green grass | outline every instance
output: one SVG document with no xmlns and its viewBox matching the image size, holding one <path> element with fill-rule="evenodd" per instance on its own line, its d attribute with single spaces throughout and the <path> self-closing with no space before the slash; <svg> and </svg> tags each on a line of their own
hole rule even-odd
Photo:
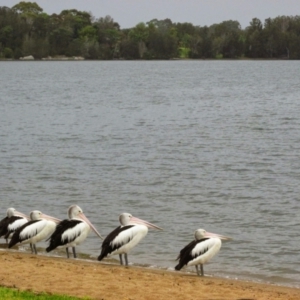
<svg viewBox="0 0 300 300">
<path fill-rule="evenodd" d="M 17 300 L 30 300 L 34 299 L 39 300 L 76 300 L 83 299 L 87 300 L 90 298 L 80 298 L 63 295 L 52 295 L 44 293 L 37 293 L 26 291 L 20 291 L 16 289 L 8 288 L 4 287 L 0 287 L 0 299 L 3 300 L 12 300 L 10 299 Z"/>
</svg>

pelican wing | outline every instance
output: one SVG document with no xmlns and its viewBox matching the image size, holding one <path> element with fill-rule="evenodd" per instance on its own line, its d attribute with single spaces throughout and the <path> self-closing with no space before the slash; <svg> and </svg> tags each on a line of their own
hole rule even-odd
<svg viewBox="0 0 300 300">
<path fill-rule="evenodd" d="M 7 227 L 9 223 L 9 219 L 11 218 L 6 217 L 4 218 L 0 221 L 0 237 L 1 237 L 7 233 Z"/>
<path fill-rule="evenodd" d="M 31 238 L 37 234 L 44 228 L 46 224 L 46 220 L 31 220 L 20 227 L 15 231 L 13 235 L 9 244 L 9 248 L 10 248 L 18 243 L 24 242 L 25 241 Z"/>
<path fill-rule="evenodd" d="M 18 216 L 12 216 L 10 217 L 6 217 L 0 221 L 0 237 L 9 234 L 17 229 L 27 222 L 28 222 L 28 220 L 22 217 Z M 25 220 L 25 222 L 21 223 L 18 222 L 18 220 Z"/>
<path fill-rule="evenodd" d="M 30 221 L 25 224 L 24 224 L 24 228 L 20 231 L 19 238 L 20 238 L 20 242 L 27 240 L 35 236 L 41 232 L 45 227 L 47 224 L 47 220 L 41 219 L 42 220 L 38 220 Z M 22 227 L 19 228 L 22 228 L 23 226 Z"/>
<path fill-rule="evenodd" d="M 79 236 L 80 236 L 86 225 L 84 222 L 77 220 L 70 220 L 73 226 L 71 226 L 67 229 L 65 231 L 62 235 L 61 239 L 63 244 L 65 244 L 69 243 L 73 241 Z"/>
<path fill-rule="evenodd" d="M 13 232 L 15 231 L 26 223 L 28 222 L 28 220 L 24 218 L 18 216 L 14 216 L 9 219 L 12 221 L 10 221 L 8 226 L 7 229 L 9 233 Z"/>
<path fill-rule="evenodd" d="M 72 220 L 66 219 L 62 221 L 57 225 L 55 230 L 48 240 L 49 242 L 49 247 L 45 250 L 48 252 L 54 249 L 59 246 L 62 246 L 73 241 L 79 236 L 81 232 L 80 223 L 84 223 L 82 221 L 78 220 Z"/>
<path fill-rule="evenodd" d="M 200 243 L 193 249 L 191 254 L 194 258 L 195 259 L 189 263 L 191 264 L 195 264 L 193 263 L 197 262 L 202 264 L 207 262 L 208 261 L 218 253 L 220 249 L 222 244 L 221 239 L 217 238 L 210 238 L 207 240 L 203 241 L 203 243 Z"/>
<path fill-rule="evenodd" d="M 127 230 L 135 226 L 136 225 L 130 225 L 126 226 L 119 226 L 108 235 L 107 236 L 104 240 L 102 244 L 101 254 L 99 255 L 98 260 L 101 260 L 108 255 L 123 245 L 127 243 L 133 238 L 132 235 L 128 235 L 125 230 Z"/>
<path fill-rule="evenodd" d="M 180 270 L 183 266 L 187 264 L 191 261 L 195 259 L 195 257 L 197 257 L 202 250 L 199 250 L 204 247 L 201 247 L 197 248 L 198 245 L 206 241 L 206 240 L 210 240 L 207 238 L 196 241 L 197 240 L 195 240 L 191 242 L 187 245 L 181 250 L 179 255 L 177 258 L 179 261 L 178 265 L 174 268 L 177 270 Z M 196 251 L 194 250 L 197 249 Z"/>
<path fill-rule="evenodd" d="M 197 241 L 194 240 L 191 242 L 182 249 L 181 249 L 179 254 L 176 260 L 178 260 L 182 257 L 186 255 L 191 252 L 191 251 L 195 246 L 197 242 Z"/>
<path fill-rule="evenodd" d="M 201 239 L 203 240 L 199 240 L 195 247 L 192 250 L 190 254 L 190 257 L 194 259 L 200 256 L 205 254 L 207 252 L 213 247 L 214 243 L 214 239 Z"/>
</svg>

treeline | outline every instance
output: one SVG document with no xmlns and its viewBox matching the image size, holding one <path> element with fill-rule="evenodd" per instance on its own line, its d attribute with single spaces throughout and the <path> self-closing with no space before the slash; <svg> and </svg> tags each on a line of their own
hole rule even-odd
<svg viewBox="0 0 300 300">
<path fill-rule="evenodd" d="M 0 58 L 9 58 L 18 59 L 24 56 L 32 55 L 37 59 L 60 56 L 81 56 L 87 59 L 160 59 L 183 58 L 255 58 L 300 59 L 300 16 L 280 16 L 273 19 L 269 18 L 262 22 L 254 17 L 247 28 L 242 29 L 238 21 L 227 21 L 209 26 L 195 26 L 190 23 L 173 23 L 170 19 L 160 20 L 155 19 L 145 23 L 140 23 L 129 29 L 121 29 L 118 23 L 108 16 L 95 19 L 90 13 L 74 9 L 64 10 L 59 14 L 47 15 L 40 6 L 34 2 L 21 2 L 11 8 L 5 7 L 0 7 Z"/>
</svg>

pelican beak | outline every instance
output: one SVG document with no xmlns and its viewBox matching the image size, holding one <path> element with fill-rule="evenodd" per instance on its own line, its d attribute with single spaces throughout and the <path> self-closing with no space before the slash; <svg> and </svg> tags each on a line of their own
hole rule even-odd
<svg viewBox="0 0 300 300">
<path fill-rule="evenodd" d="M 86 222 L 95 233 L 98 236 L 103 240 L 104 239 L 97 230 L 92 224 L 86 216 L 82 213 L 81 213 L 77 216 Z"/>
<path fill-rule="evenodd" d="M 44 214 L 42 214 L 41 217 L 48 220 L 55 222 L 57 224 L 61 222 L 61 220 L 51 216 Z"/>
<path fill-rule="evenodd" d="M 134 217 L 132 217 L 130 221 L 131 222 L 133 223 L 148 226 L 146 227 L 151 228 L 159 230 L 163 230 L 163 229 L 147 221 Z"/>
<path fill-rule="evenodd" d="M 17 216 L 25 218 L 28 220 L 30 220 L 30 217 L 18 211 L 15 211 L 14 215 L 15 214 Z"/>
<path fill-rule="evenodd" d="M 232 240 L 232 238 L 230 237 L 225 236 L 213 233 L 207 232 L 206 232 L 204 237 L 211 238 L 218 238 L 222 240 Z"/>
</svg>

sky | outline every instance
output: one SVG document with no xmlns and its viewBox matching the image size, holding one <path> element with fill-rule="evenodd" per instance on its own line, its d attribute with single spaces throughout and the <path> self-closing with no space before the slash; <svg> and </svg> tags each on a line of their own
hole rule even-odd
<svg viewBox="0 0 300 300">
<path fill-rule="evenodd" d="M 207 26 L 229 20 L 239 21 L 243 29 L 247 27 L 253 18 L 258 18 L 263 22 L 268 18 L 274 18 L 278 16 L 291 16 L 300 15 L 300 0 L 35 0 L 30 1 L 35 2 L 48 14 L 56 13 L 58 14 L 65 9 L 75 9 L 90 12 L 96 18 L 104 17 L 107 15 L 111 16 L 121 27 L 121 29 L 130 28 L 141 22 L 145 23 L 153 19 L 163 20 L 169 18 L 174 23 L 181 22 L 179 23 L 188 22 L 194 25 Z M 20 2 L 13 0 L 0 0 L 0 6 L 4 6 L 11 7 Z"/>
</svg>

